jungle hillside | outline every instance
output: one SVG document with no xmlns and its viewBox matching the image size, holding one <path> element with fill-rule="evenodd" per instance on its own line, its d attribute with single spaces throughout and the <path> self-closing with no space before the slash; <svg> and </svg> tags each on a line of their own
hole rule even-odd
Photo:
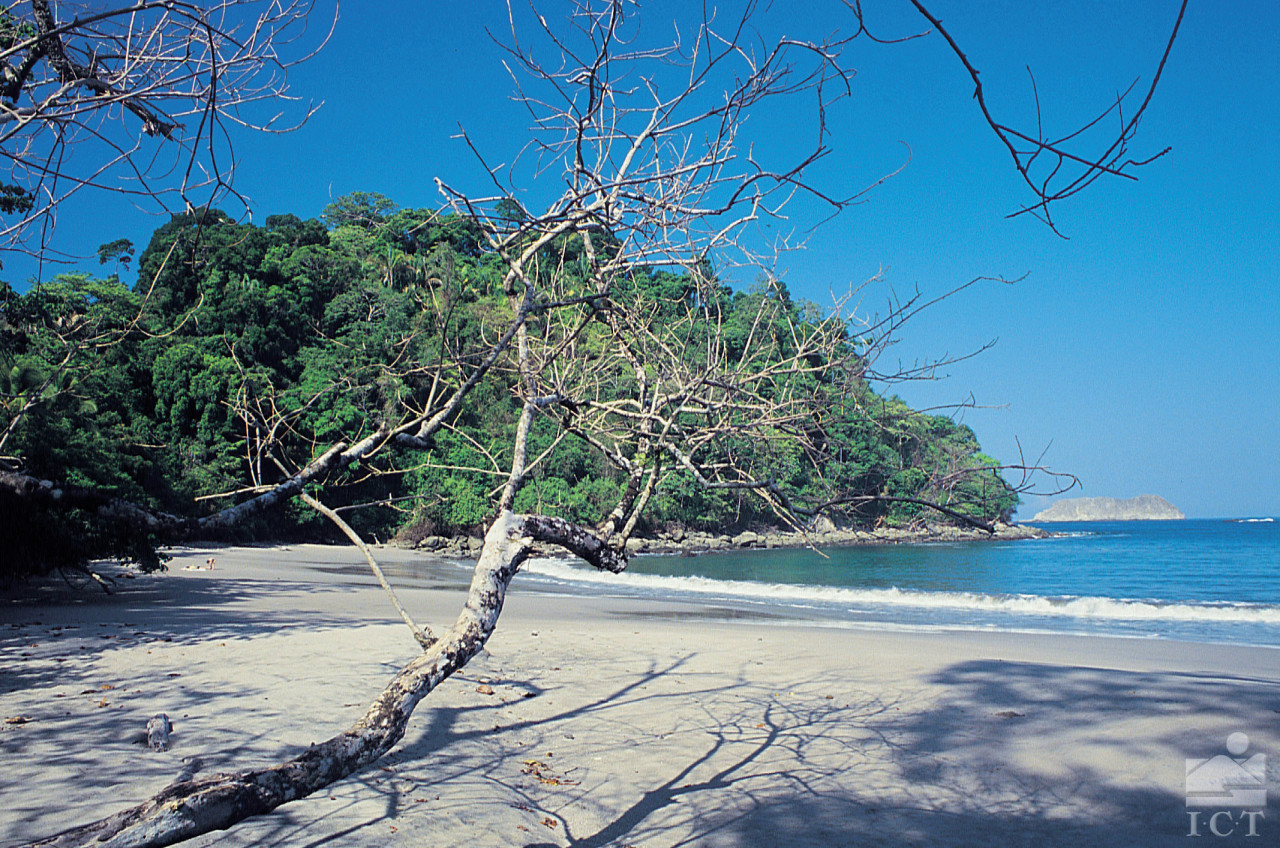
<svg viewBox="0 0 1280 848">
<path fill-rule="evenodd" d="M 505 266 L 474 220 L 436 210 L 403 208 L 380 194 L 354 193 L 329 204 L 320 219 L 275 214 L 256 226 L 207 209 L 173 217 L 138 255 L 127 240 L 104 243 L 99 252 L 102 275 L 64 274 L 21 292 L 4 283 L 0 305 L 0 392 L 4 428 L 0 452 L 5 471 L 66 484 L 173 515 L 206 515 L 276 484 L 290 474 L 265 447 L 283 444 L 306 461 L 346 434 L 366 435 L 386 408 L 428 405 L 443 389 L 440 372 L 418 372 L 414 362 L 449 360 L 461 380 L 513 317 L 502 283 Z M 700 448 L 725 466 L 745 467 L 795 504 L 823 505 L 852 526 L 1007 521 L 1018 499 L 971 429 L 947 416 L 915 412 L 896 396 L 876 391 L 864 375 L 815 369 L 810 379 L 833 382 L 819 409 L 780 426 L 805 430 L 803 441 L 719 435 Z M 431 535 L 480 535 L 493 512 L 520 410 L 511 369 L 479 385 L 429 444 L 352 464 L 327 491 L 332 507 L 369 539 L 410 541 Z M 717 282 L 714 268 L 685 271 L 635 265 L 620 276 L 620 291 L 646 319 L 717 337 L 728 360 L 792 355 L 794 326 L 815 330 L 830 319 L 829 309 L 792 299 L 784 281 L 766 279 L 739 290 Z M 538 459 L 517 499 L 517 508 L 590 524 L 617 502 L 628 478 L 564 422 L 543 416 L 535 420 L 529 446 Z M 11 498 L 0 512 L 6 537 L 19 541 L 14 570 L 29 573 L 108 552 L 155 567 L 158 562 L 149 533 L 83 509 L 35 506 L 26 498 Z M 740 488 L 698 485 L 692 468 L 665 475 L 636 530 L 645 535 L 673 527 L 719 532 L 777 527 L 787 516 Z M 331 522 L 299 502 L 290 502 L 233 530 L 235 540 L 327 540 L 336 533 Z M 581 236 L 570 235 L 542 248 L 559 274 L 589 267 Z M 588 321 L 575 336 L 575 345 L 602 350 L 615 343 L 606 321 Z M 846 329 L 843 345 L 854 354 L 878 341 Z M 691 357 L 708 348 L 704 339 L 683 348 Z M 513 202 L 506 211 L 518 227 L 520 211 Z"/>
</svg>

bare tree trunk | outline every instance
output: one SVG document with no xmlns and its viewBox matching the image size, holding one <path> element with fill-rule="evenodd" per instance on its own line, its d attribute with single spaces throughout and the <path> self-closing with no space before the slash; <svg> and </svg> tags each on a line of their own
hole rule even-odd
<svg viewBox="0 0 1280 848">
<path fill-rule="evenodd" d="M 512 577 L 529 553 L 531 540 L 523 534 L 527 522 L 509 512 L 502 512 L 489 529 L 464 608 L 452 628 L 394 677 L 365 713 L 350 729 L 279 765 L 237 773 L 212 774 L 171 785 L 139 805 L 36 843 L 32 846 L 95 846 L 99 848 L 158 848 L 221 829 L 303 797 L 344 778 L 382 757 L 398 743 L 418 702 L 480 651 L 494 630 Z"/>
<path fill-rule="evenodd" d="M 763 460 L 723 453 L 725 442 L 788 443 L 802 456 L 819 455 L 810 426 L 838 387 L 837 374 L 866 374 L 868 355 L 882 349 L 901 314 L 859 330 L 837 309 L 816 323 L 800 318 L 771 271 L 739 351 L 727 342 L 717 286 L 704 272 L 718 256 L 729 266 L 759 263 L 748 229 L 775 218 L 798 192 L 838 213 L 884 179 L 851 196 L 836 196 L 809 181 L 809 169 L 829 154 L 825 105 L 851 88 L 840 50 L 864 30 L 859 4 L 847 4 L 860 28 L 852 37 L 810 42 L 785 37 L 757 53 L 752 4 L 720 35 L 708 10 L 691 41 L 614 51 L 633 11 L 627 3 L 577 1 L 564 37 L 538 15 L 540 48 L 516 37 L 516 16 L 508 7 L 510 64 L 530 79 L 516 94 L 533 115 L 539 172 L 556 170 L 563 192 L 547 211 L 512 230 L 499 204 L 521 194 L 521 186 L 496 184 L 498 196 L 476 199 L 436 182 L 455 212 L 478 225 L 506 267 L 502 281 L 512 313 L 506 328 L 473 367 L 470 359 L 423 365 L 421 372 L 449 387 L 454 373 L 467 377 L 422 408 L 405 409 L 354 444 L 340 440 L 263 493 L 202 519 L 160 514 L 114 497 L 0 470 L 0 493 L 62 508 L 73 506 L 174 539 L 218 531 L 303 494 L 306 488 L 394 446 L 430 449 L 432 435 L 455 418 L 480 382 L 516 365 L 513 398 L 522 405 L 508 476 L 463 609 L 452 627 L 397 673 L 353 727 L 277 766 L 182 780 L 132 808 L 34 844 L 50 846 L 165 846 L 223 828 L 320 790 L 378 760 L 402 739 L 416 704 L 482 649 L 496 626 L 508 586 L 537 541 L 559 546 L 604 570 L 622 571 L 625 539 L 663 477 L 685 471 L 703 488 L 757 492 L 786 522 L 813 511 L 794 505 Z M 526 476 L 526 444 L 534 416 L 558 405 L 556 426 L 580 437 L 629 475 L 620 502 L 599 526 L 605 537 L 559 518 L 514 514 L 515 497 Z M 1031 162 L 1042 154 L 1082 165 L 1083 175 L 1054 192 L 1037 184 L 1033 215 L 1097 179 L 1140 164 L 1123 158 L 1137 114 L 1103 156 L 1083 158 L 995 123 L 977 86 L 979 105 L 1027 179 Z M 760 163 L 740 128 L 748 113 L 767 99 L 779 115 L 785 98 L 813 96 L 818 104 L 794 157 L 774 169 Z M 700 284 L 679 310 L 661 317 L 614 279 L 642 268 L 681 268 Z M 208 29 L 209 15 L 185 4 L 155 3 L 161 33 Z M 220 49 L 233 33 L 218 32 L 181 81 L 229 67 Z M 271 34 L 305 18 L 305 7 L 293 2 L 272 4 Z M 51 70 L 26 92 L 60 89 L 66 66 L 52 40 Z M 267 81 L 227 102 L 208 102 L 214 112 L 284 89 Z M 914 3 L 947 41 L 978 85 L 978 73 L 922 3 Z M 46 110 L 49 122 L 76 115 L 85 100 L 62 98 L 63 112 Z M 568 246 L 582 243 L 589 274 L 569 265 Z M 645 80 L 643 96 L 616 86 L 623 77 Z M 607 323 L 611 334 L 583 331 L 592 320 Z M 648 61 L 660 67 L 652 77 L 631 67 Z M 134 38 L 131 27 L 113 29 L 120 44 Z M 579 43 L 595 52 L 576 68 Z M 117 151 L 126 164 L 136 148 L 131 141 Z M 609 235 L 609 250 L 596 250 L 596 233 Z M 185 56 L 187 39 L 163 41 Z M 723 96 L 695 97 L 723 86 Z M 18 231 L 0 226 L 0 241 Z"/>
</svg>

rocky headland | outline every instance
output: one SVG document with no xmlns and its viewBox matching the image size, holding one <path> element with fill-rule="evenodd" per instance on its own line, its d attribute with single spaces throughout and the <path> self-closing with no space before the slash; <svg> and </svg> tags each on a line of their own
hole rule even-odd
<svg viewBox="0 0 1280 848">
<path fill-rule="evenodd" d="M 1036 514 L 1032 520 L 1038 522 L 1112 521 L 1147 520 L 1182 520 L 1186 516 L 1167 500 L 1155 495 L 1142 495 L 1127 499 L 1095 497 L 1058 500 L 1047 509 Z"/>
</svg>

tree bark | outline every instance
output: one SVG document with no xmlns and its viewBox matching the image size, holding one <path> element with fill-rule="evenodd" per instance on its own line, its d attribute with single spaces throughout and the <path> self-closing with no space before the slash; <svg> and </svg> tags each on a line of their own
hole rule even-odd
<svg viewBox="0 0 1280 848">
<path fill-rule="evenodd" d="M 454 626 L 421 655 L 402 668 L 352 728 L 276 766 L 237 773 L 219 773 L 175 783 L 139 805 L 35 843 L 30 847 L 161 848 L 216 830 L 225 829 L 252 816 L 266 813 L 344 778 L 382 757 L 399 742 L 418 703 L 482 649 L 497 623 L 510 582 L 530 551 L 532 539 L 525 531 L 542 526 L 526 517 L 503 511 L 489 529 L 465 604 Z M 592 547 L 572 533 L 579 544 Z"/>
</svg>

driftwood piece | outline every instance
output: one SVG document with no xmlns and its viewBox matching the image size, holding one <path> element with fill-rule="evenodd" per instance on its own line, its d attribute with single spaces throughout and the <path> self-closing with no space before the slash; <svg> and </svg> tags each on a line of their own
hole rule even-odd
<svg viewBox="0 0 1280 848">
<path fill-rule="evenodd" d="M 155 751 L 167 751 L 170 746 L 170 735 L 172 731 L 172 724 L 167 714 L 161 713 L 149 719 L 146 726 L 147 740 L 149 748 Z"/>
<path fill-rule="evenodd" d="M 178 775 L 170 785 L 170 788 L 176 785 L 192 781 L 197 773 L 203 768 L 203 762 L 199 756 L 192 756 L 183 758 L 183 766 Z"/>
</svg>

